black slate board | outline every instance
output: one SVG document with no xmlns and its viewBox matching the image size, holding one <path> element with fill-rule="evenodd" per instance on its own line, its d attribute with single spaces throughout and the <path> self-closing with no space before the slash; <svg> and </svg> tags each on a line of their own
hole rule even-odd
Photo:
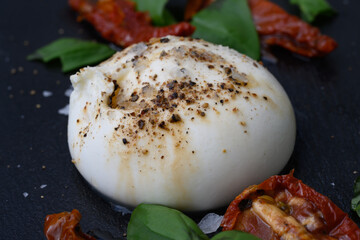
<svg viewBox="0 0 360 240">
<path fill-rule="evenodd" d="M 62 74 L 57 62 L 45 65 L 38 62 L 29 62 L 24 58 L 36 49 L 62 36 L 101 40 L 88 24 L 76 22 L 76 14 L 69 9 L 66 1 L 47 1 L 43 0 L 21 1 L 3 0 L 0 10 L 0 194 L 0 239 L 45 239 L 42 231 L 45 215 L 52 213 L 78 208 L 83 216 L 82 225 L 85 231 L 99 229 L 112 234 L 115 238 L 123 239 L 129 217 L 113 211 L 110 205 L 88 187 L 71 162 L 67 144 L 67 117 L 59 114 L 58 110 L 67 105 L 69 99 L 63 93 L 70 87 L 69 74 Z M 360 22 L 360 1 L 350 0 L 329 0 L 338 12 L 338 16 L 331 20 L 317 23 L 323 32 L 335 38 L 339 44 L 339 48 L 325 58 L 308 60 L 294 55 L 277 47 L 271 50 L 278 60 L 276 64 L 265 61 L 265 65 L 279 80 L 287 92 L 295 109 L 297 124 L 297 136 L 295 150 L 283 174 L 295 167 L 295 175 L 309 185 L 329 197 L 359 224 L 359 218 L 350 210 L 353 182 L 360 170 L 360 82 L 360 60 L 359 55 L 360 33 L 357 26 Z M 289 5 L 287 0 L 277 0 L 277 2 L 291 12 L 297 14 L 296 8 Z M 49 97 L 42 97 L 43 90 L 51 91 L 53 95 Z M 172 9 L 178 11 L 176 3 L 171 2 Z M 203 214 L 192 215 L 197 221 Z"/>
</svg>

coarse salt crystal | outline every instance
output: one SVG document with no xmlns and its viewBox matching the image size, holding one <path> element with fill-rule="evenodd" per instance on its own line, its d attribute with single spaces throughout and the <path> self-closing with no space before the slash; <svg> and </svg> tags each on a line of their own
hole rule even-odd
<svg viewBox="0 0 360 240">
<path fill-rule="evenodd" d="M 71 94 L 73 90 L 73 87 L 72 86 L 66 90 L 64 94 L 66 95 L 64 96 L 70 97 Z"/>
<path fill-rule="evenodd" d="M 198 225 L 201 230 L 206 234 L 212 233 L 216 231 L 219 228 L 223 218 L 223 216 L 213 213 L 208 213 L 208 214 L 204 216 L 201 220 Z"/>
<path fill-rule="evenodd" d="M 58 113 L 64 115 L 68 115 L 69 113 L 69 104 L 65 106 L 65 107 L 58 110 Z"/>
<path fill-rule="evenodd" d="M 115 203 L 110 202 L 111 206 L 112 209 L 117 212 L 120 212 L 123 216 L 127 214 L 131 214 L 132 212 L 132 211 L 123 206 L 114 204 Z"/>
<path fill-rule="evenodd" d="M 46 185 L 48 184 L 43 184 L 39 187 L 42 189 L 48 186 Z"/>
<path fill-rule="evenodd" d="M 23 195 L 25 198 L 28 197 L 29 194 L 26 192 L 24 192 Z"/>
<path fill-rule="evenodd" d="M 43 97 L 49 97 L 53 95 L 54 94 L 50 91 L 44 90 L 42 93 Z"/>
</svg>

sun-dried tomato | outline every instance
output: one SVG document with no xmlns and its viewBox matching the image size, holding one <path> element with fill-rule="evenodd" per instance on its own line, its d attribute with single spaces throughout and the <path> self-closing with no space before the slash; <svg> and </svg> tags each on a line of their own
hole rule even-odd
<svg viewBox="0 0 360 240">
<path fill-rule="evenodd" d="M 309 57 L 322 56 L 331 52 L 337 47 L 337 43 L 331 38 L 320 33 L 319 29 L 308 24 L 297 17 L 289 14 L 277 5 L 267 0 L 249 0 L 249 6 L 250 6 L 257 32 L 258 32 L 263 42 L 268 45 L 279 45 L 293 52 Z"/>
<path fill-rule="evenodd" d="M 306 185 L 300 180 L 293 177 L 293 172 L 287 175 L 273 176 L 258 185 L 254 185 L 247 188 L 239 195 L 235 199 L 229 206 L 225 214 L 222 224 L 223 230 L 239 230 L 251 233 L 259 237 L 264 240 L 271 239 L 352 239 L 350 240 L 360 239 L 360 230 L 356 224 L 338 207 L 328 198 Z"/>
<path fill-rule="evenodd" d="M 309 57 L 316 57 L 325 55 L 333 51 L 337 46 L 335 40 L 328 36 L 321 34 L 318 28 L 312 26 L 295 16 L 289 14 L 279 6 L 267 0 L 248 0 L 249 5 L 256 29 L 264 45 L 277 45 L 287 49 L 298 54 Z M 198 11 L 205 7 L 215 0 L 189 0 L 186 9 L 185 16 L 188 20 Z"/>
<path fill-rule="evenodd" d="M 44 227 L 44 231 L 45 235 L 48 240 L 70 240 L 68 239 L 75 240 L 97 240 L 89 235 L 83 233 L 80 228 L 79 224 L 81 217 L 81 215 L 78 210 L 74 209 L 71 213 L 69 212 L 64 212 L 56 214 L 47 215 L 45 221 Z"/>
<path fill-rule="evenodd" d="M 70 6 L 80 14 L 79 19 L 80 20 L 84 19 L 91 23 L 100 34 L 106 39 L 118 45 L 126 47 L 132 44 L 148 40 L 154 37 L 162 37 L 167 35 L 188 36 L 194 32 L 195 28 L 188 23 L 184 22 L 163 27 L 155 27 L 151 25 L 151 20 L 147 12 L 137 12 L 135 9 L 135 3 L 128 0 L 99 0 L 95 3 L 91 0 L 69 0 Z"/>
</svg>

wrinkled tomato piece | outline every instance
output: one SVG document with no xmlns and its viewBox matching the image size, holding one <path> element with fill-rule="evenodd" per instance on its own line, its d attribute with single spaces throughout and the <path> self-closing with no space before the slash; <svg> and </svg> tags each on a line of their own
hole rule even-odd
<svg viewBox="0 0 360 240">
<path fill-rule="evenodd" d="M 297 17 L 289 14 L 279 6 L 267 0 L 248 0 L 249 5 L 256 29 L 264 45 L 278 45 L 291 51 L 298 54 L 309 57 L 317 57 L 325 55 L 333 51 L 337 47 L 337 43 L 330 37 L 320 33 L 319 29 L 308 24 Z M 186 9 L 185 15 L 186 19 L 189 19 L 197 12 L 216 0 L 189 0 Z"/>
<path fill-rule="evenodd" d="M 100 34 L 106 39 L 118 45 L 126 47 L 132 44 L 148 40 L 154 37 L 160 37 L 168 35 L 185 36 L 189 36 L 194 32 L 195 28 L 188 23 L 184 22 L 163 27 L 155 27 L 151 25 L 151 20 L 147 12 L 135 12 L 135 3 L 128 0 L 99 0 L 95 2 L 91 0 L 69 0 L 70 7 L 79 12 L 79 20 L 84 19 L 91 23 Z"/>
<path fill-rule="evenodd" d="M 320 33 L 319 29 L 308 24 L 297 17 L 289 14 L 277 5 L 267 0 L 249 0 L 249 6 L 250 6 L 257 32 L 258 32 L 263 42 L 268 45 L 278 45 L 298 54 L 310 57 L 322 56 L 331 52 L 337 47 L 337 43 L 330 37 Z"/>
<path fill-rule="evenodd" d="M 247 188 L 239 195 L 235 199 L 229 206 L 225 214 L 222 224 L 223 230 L 239 230 L 251 233 L 264 240 L 277 239 L 348 239 L 353 240 L 360 239 L 360 230 L 356 224 L 339 208 L 328 198 L 306 185 L 300 180 L 295 178 L 292 171 L 289 175 L 273 176 L 258 185 L 254 185 Z"/>
<path fill-rule="evenodd" d="M 74 209 L 71 213 L 69 212 L 64 212 L 56 214 L 47 215 L 45 221 L 44 228 L 45 237 L 49 240 L 96 240 L 96 239 L 86 234 L 81 231 L 79 223 L 81 218 L 81 215 L 78 210 Z"/>
</svg>

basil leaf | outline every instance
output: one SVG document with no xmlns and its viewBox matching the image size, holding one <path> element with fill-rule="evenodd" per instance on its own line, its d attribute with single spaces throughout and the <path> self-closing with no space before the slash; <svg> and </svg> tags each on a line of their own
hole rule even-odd
<svg viewBox="0 0 360 240">
<path fill-rule="evenodd" d="M 62 70 L 63 72 L 67 72 L 72 70 L 77 69 L 83 66 L 95 64 L 99 63 L 100 61 L 108 58 L 113 55 L 115 51 L 105 45 L 101 45 L 97 46 L 93 46 L 86 49 L 78 49 L 61 55 L 60 58 L 62 65 Z"/>
<path fill-rule="evenodd" d="M 196 26 L 196 30 L 192 37 L 201 38 L 214 43 L 228 46 L 257 60 L 260 58 L 260 45 L 259 40 L 248 4 L 246 0 L 218 0 L 213 3 L 193 16 L 192 25 Z"/>
<path fill-rule="evenodd" d="M 165 9 L 165 6 L 168 1 L 169 0 L 155 0 L 157 1 L 151 0 L 133 0 L 136 4 L 137 11 L 147 11 L 150 15 L 153 24 L 157 26 L 164 26 L 172 24 L 176 22 L 175 18 L 172 16 L 170 12 Z"/>
<path fill-rule="evenodd" d="M 318 16 L 332 16 L 336 13 L 328 3 L 326 0 L 290 0 L 290 4 L 298 5 L 301 11 L 301 15 L 304 20 L 308 22 L 313 22 L 316 18 Z"/>
<path fill-rule="evenodd" d="M 225 231 L 218 234 L 214 236 L 211 240 L 260 240 L 260 239 L 253 235 L 248 233 L 246 233 L 239 231 L 233 230 L 231 231 Z"/>
<path fill-rule="evenodd" d="M 357 178 L 354 185 L 354 196 L 352 200 L 351 201 L 351 209 L 357 213 L 360 218 L 360 177 L 357 177 Z"/>
<path fill-rule="evenodd" d="M 158 205 L 145 204 L 141 204 L 133 210 L 127 230 L 127 240 L 151 240 L 155 239 L 160 240 L 208 240 L 209 238 L 200 230 L 195 222 L 179 211 Z"/>
<path fill-rule="evenodd" d="M 94 42 L 81 40 L 72 38 L 61 38 L 37 50 L 32 54 L 27 57 L 28 60 L 41 60 L 45 62 L 48 62 L 57 58 L 61 59 L 62 67 L 62 71 L 67 72 L 78 68 L 84 66 L 91 64 L 95 64 L 111 56 L 116 52 L 106 45 Z"/>
</svg>

